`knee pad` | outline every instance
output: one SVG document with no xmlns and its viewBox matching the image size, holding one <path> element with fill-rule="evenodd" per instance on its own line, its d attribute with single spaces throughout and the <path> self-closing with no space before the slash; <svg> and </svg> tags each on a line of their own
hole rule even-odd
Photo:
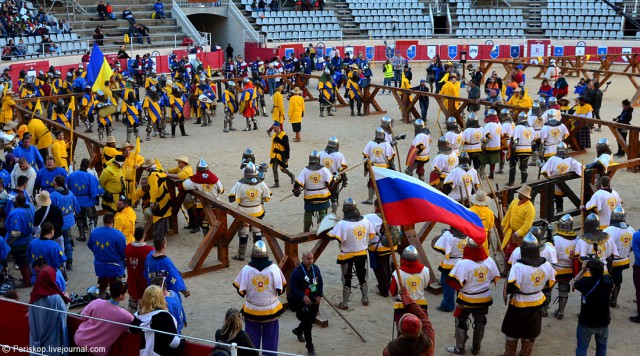
<svg viewBox="0 0 640 356">
<path fill-rule="evenodd" d="M 559 281 L 558 286 L 559 297 L 568 298 L 568 297 L 570 290 L 570 286 L 569 282 L 560 282 Z"/>
<path fill-rule="evenodd" d="M 478 315 L 473 315 L 474 319 L 473 324 L 474 324 L 474 328 L 483 327 L 486 325 L 487 321 L 487 319 L 486 314 L 476 314 Z"/>
<path fill-rule="evenodd" d="M 239 228 L 238 235 L 241 236 L 248 236 L 249 234 L 250 229 L 249 225 L 245 224 L 244 223 L 240 229 Z"/>
<path fill-rule="evenodd" d="M 239 235 L 239 242 L 241 245 L 245 245 L 249 242 L 248 241 L 249 236 L 247 235 Z"/>
<path fill-rule="evenodd" d="M 528 159 L 524 158 L 519 160 L 519 169 L 522 171 L 526 171 L 528 167 Z"/>
</svg>

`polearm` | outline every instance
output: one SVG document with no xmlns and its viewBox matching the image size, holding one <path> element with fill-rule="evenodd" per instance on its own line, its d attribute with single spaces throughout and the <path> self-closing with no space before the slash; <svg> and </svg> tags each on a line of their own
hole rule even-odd
<svg viewBox="0 0 640 356">
<path fill-rule="evenodd" d="M 338 172 L 340 175 L 348 172 L 364 164 L 368 160 L 363 160 L 363 161 L 354 166 L 347 169 L 341 172 Z M 288 195 L 280 200 L 280 202 L 281 202 L 295 195 L 292 193 Z"/>
<path fill-rule="evenodd" d="M 402 172 L 400 155 L 399 154 L 399 150 L 397 146 L 397 143 L 396 136 L 393 127 L 390 125 L 389 124 L 389 128 L 393 137 L 393 139 L 396 143 L 396 145 L 393 146 L 395 150 L 397 159 L 398 161 L 398 171 Z"/>
<path fill-rule="evenodd" d="M 581 170 L 582 168 L 581 181 L 581 193 L 580 204 L 581 224 L 581 236 L 584 232 L 584 222 L 585 214 L 583 210 L 584 202 L 585 190 L 584 192 L 585 171 L 584 160 L 582 160 L 581 163 L 582 165 Z"/>
<path fill-rule="evenodd" d="M 326 297 L 322 296 L 322 297 L 334 310 L 345 322 L 359 337 L 365 344 L 367 341 L 363 336 L 346 318 L 333 304 Z"/>
</svg>

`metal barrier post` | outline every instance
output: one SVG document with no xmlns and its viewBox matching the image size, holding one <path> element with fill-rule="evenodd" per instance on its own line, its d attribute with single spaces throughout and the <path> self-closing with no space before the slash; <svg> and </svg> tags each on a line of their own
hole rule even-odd
<svg viewBox="0 0 640 356">
<path fill-rule="evenodd" d="M 231 346 L 231 356 L 237 356 L 237 343 L 232 343 Z"/>
</svg>

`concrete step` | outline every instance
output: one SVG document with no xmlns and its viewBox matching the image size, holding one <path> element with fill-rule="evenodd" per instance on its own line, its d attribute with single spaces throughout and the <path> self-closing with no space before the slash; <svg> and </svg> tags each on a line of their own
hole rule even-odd
<svg viewBox="0 0 640 356">
<path fill-rule="evenodd" d="M 152 44 L 157 45 L 160 47 L 159 44 L 163 44 L 167 46 L 181 46 L 182 40 L 184 38 L 184 34 L 176 33 L 177 37 L 174 36 L 174 34 L 168 35 L 161 35 L 153 36 L 152 34 L 151 40 Z M 103 42 L 105 46 L 119 46 L 124 45 L 123 37 L 118 37 L 116 38 L 104 38 Z M 140 45 L 136 42 L 137 38 L 132 39 L 135 45 Z M 144 44 L 147 45 L 147 39 L 143 37 Z"/>
<path fill-rule="evenodd" d="M 79 30 L 90 29 L 93 31 L 98 26 L 102 25 L 105 30 L 112 28 L 129 28 L 130 24 L 127 20 L 117 20 L 115 21 L 77 21 L 70 23 L 70 24 L 74 31 Z M 142 19 L 140 20 L 136 20 L 136 24 L 141 24 L 148 27 L 152 29 L 156 27 L 171 25 L 176 25 L 178 20 L 174 19 L 155 20 L 151 19 Z"/>
<path fill-rule="evenodd" d="M 105 22 L 120 21 L 124 21 L 128 22 L 128 20 L 124 19 L 120 13 L 114 13 L 116 16 L 116 20 L 107 20 L 101 21 L 99 16 L 95 13 L 90 12 L 85 14 L 75 14 L 75 21 L 88 21 Z M 134 13 L 134 17 L 137 22 L 147 20 L 153 21 L 157 19 L 151 19 L 152 14 L 156 12 L 152 11 L 144 11 L 142 12 Z M 165 11 L 165 18 L 171 18 L 171 13 Z M 163 21 L 158 19 L 157 21 Z"/>
<path fill-rule="evenodd" d="M 159 26 L 155 28 L 150 28 L 150 35 L 159 34 L 167 34 L 182 33 L 182 27 L 175 25 L 167 25 L 165 26 Z M 106 29 L 104 32 L 105 37 L 110 37 L 123 36 L 128 31 L 128 27 L 117 27 L 119 28 Z M 90 29 L 75 31 L 81 38 L 89 39 L 93 39 L 94 30 Z"/>
</svg>

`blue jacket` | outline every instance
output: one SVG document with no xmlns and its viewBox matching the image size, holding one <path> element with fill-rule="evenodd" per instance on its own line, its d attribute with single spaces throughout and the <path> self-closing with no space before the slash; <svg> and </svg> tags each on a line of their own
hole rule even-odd
<svg viewBox="0 0 640 356">
<path fill-rule="evenodd" d="M 331 63 L 334 67 L 334 69 L 339 70 L 341 67 L 343 60 L 342 62 L 342 58 L 333 56 L 335 57 L 331 58 Z"/>
<path fill-rule="evenodd" d="M 12 152 L 17 159 L 21 158 L 25 158 L 29 164 L 35 169 L 39 169 L 44 168 L 44 161 L 40 153 L 36 147 L 32 145 L 26 149 L 22 146 L 22 141 Z"/>
<path fill-rule="evenodd" d="M 98 199 L 104 192 L 104 190 L 95 176 L 88 172 L 80 170 L 70 174 L 66 182 L 68 188 L 75 196 L 80 207 L 92 207 L 98 204 Z"/>
<path fill-rule="evenodd" d="M 9 245 L 8 245 L 3 237 L 0 237 L 0 263 L 4 264 L 6 261 L 11 249 Z"/>
<path fill-rule="evenodd" d="M 15 199 L 18 194 L 20 194 L 18 190 L 14 190 L 9 193 L 7 199 L 5 207 L 5 214 L 8 215 L 14 208 L 15 203 Z M 32 204 L 28 195 L 24 194 L 26 198 L 26 206 L 27 204 L 35 215 L 35 208 L 33 204 Z"/>
<path fill-rule="evenodd" d="M 124 266 L 126 239 L 122 232 L 114 228 L 102 226 L 93 230 L 87 243 L 88 248 L 94 253 L 94 264 L 95 272 L 98 277 L 122 277 L 125 273 Z"/>
<path fill-rule="evenodd" d="M 166 286 L 167 290 L 171 290 L 177 292 L 187 290 L 186 286 L 183 280 L 180 272 L 175 266 L 169 257 L 163 255 L 155 257 L 153 255 L 154 251 L 151 251 L 147 256 L 145 262 L 145 277 L 149 283 L 154 277 L 162 276 L 166 278 Z"/>
<path fill-rule="evenodd" d="M 4 185 L 5 189 L 9 189 L 11 186 L 11 176 L 9 172 L 5 169 L 4 168 L 0 169 L 0 178 L 2 178 L 4 182 Z"/>
<path fill-rule="evenodd" d="M 177 323 L 177 333 L 180 334 L 183 328 L 187 321 L 186 316 L 180 294 L 181 293 L 169 290 L 170 295 L 165 297 L 167 304 L 168 310 L 175 319 Z"/>
<path fill-rule="evenodd" d="M 5 240 L 10 240 L 11 231 L 20 231 L 22 235 L 18 239 L 13 242 L 13 245 L 26 245 L 30 243 L 32 239 L 32 235 L 34 216 L 33 210 L 26 206 L 18 208 L 14 208 L 7 216 L 5 220 L 5 225 L 6 231 Z"/>
<path fill-rule="evenodd" d="M 37 176 L 35 182 L 35 189 L 39 188 L 47 191 L 50 193 L 54 192 L 53 183 L 56 176 L 60 175 L 66 178 L 67 176 L 67 172 L 64 168 L 58 167 L 51 170 L 45 167 L 41 169 L 37 172 Z"/>
<path fill-rule="evenodd" d="M 63 224 L 62 228 L 63 230 L 72 228 L 75 224 L 75 214 L 80 213 L 80 206 L 74 194 L 65 188 L 58 188 L 51 193 L 50 197 L 53 205 L 58 207 L 62 211 L 63 217 Z"/>
<path fill-rule="evenodd" d="M 50 266 L 59 271 L 59 269 L 67 259 L 61 248 L 55 241 L 44 238 L 37 238 L 39 239 L 34 239 L 29 243 L 27 251 L 27 256 L 29 264 L 33 266 L 36 259 L 43 258 Z M 32 268 L 32 273 L 31 284 L 35 283 L 37 275 L 36 271 Z"/>
</svg>

